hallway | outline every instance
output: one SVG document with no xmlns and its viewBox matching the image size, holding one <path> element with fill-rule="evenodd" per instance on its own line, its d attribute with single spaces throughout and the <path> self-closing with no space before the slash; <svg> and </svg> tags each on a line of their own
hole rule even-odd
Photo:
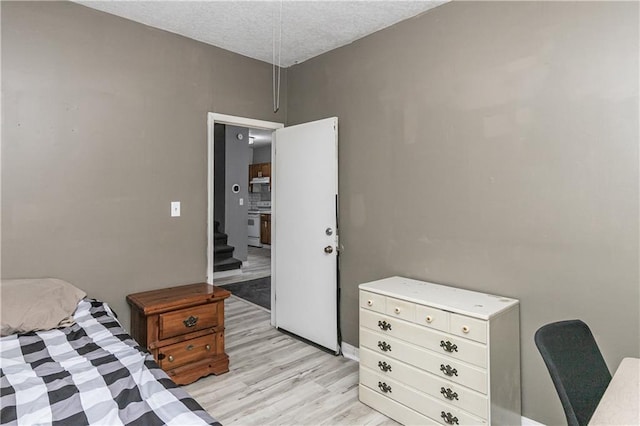
<svg viewBox="0 0 640 426">
<path fill-rule="evenodd" d="M 260 248 L 249 246 L 248 249 L 248 257 L 246 262 L 244 262 L 240 273 L 220 278 L 214 278 L 214 285 L 224 285 L 234 283 L 247 281 L 265 277 L 271 275 L 271 249 L 265 248 Z"/>
</svg>

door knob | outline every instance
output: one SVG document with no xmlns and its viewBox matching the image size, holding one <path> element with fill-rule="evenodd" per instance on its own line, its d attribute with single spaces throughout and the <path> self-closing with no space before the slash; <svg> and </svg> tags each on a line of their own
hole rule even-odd
<svg viewBox="0 0 640 426">
<path fill-rule="evenodd" d="M 327 246 L 324 248 L 324 252 L 328 254 L 331 254 L 333 251 L 333 247 L 331 246 Z"/>
</svg>

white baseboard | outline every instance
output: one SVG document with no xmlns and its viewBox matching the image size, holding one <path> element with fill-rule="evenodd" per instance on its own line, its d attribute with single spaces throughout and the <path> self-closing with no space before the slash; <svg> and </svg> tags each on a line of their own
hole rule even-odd
<svg viewBox="0 0 640 426">
<path fill-rule="evenodd" d="M 536 426 L 540 425 L 544 426 L 545 425 L 536 421 L 523 416 L 522 415 L 521 421 L 521 425 L 524 426 Z"/>
<path fill-rule="evenodd" d="M 345 358 L 353 360 L 357 362 L 359 362 L 359 348 L 351 345 L 345 342 L 342 342 L 341 347 L 342 353 Z"/>
</svg>

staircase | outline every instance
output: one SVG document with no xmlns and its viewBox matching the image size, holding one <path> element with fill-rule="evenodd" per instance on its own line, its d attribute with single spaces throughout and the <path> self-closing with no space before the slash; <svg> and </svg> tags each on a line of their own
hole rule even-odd
<svg viewBox="0 0 640 426">
<path fill-rule="evenodd" d="M 228 235 L 219 231 L 220 222 L 216 221 L 214 223 L 214 272 L 225 271 L 241 268 L 242 263 L 239 259 L 232 258 L 235 247 L 227 245 Z"/>
</svg>

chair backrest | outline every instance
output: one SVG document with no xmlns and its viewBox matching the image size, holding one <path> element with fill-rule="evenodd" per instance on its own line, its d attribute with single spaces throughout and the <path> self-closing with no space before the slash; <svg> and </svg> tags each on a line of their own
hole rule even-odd
<svg viewBox="0 0 640 426">
<path fill-rule="evenodd" d="M 570 320 L 548 324 L 538 329 L 535 335 L 535 342 L 544 360 L 561 401 L 569 425 L 587 425 L 611 379 L 611 375 L 607 367 L 595 340 L 588 326 L 580 320 Z"/>
</svg>

